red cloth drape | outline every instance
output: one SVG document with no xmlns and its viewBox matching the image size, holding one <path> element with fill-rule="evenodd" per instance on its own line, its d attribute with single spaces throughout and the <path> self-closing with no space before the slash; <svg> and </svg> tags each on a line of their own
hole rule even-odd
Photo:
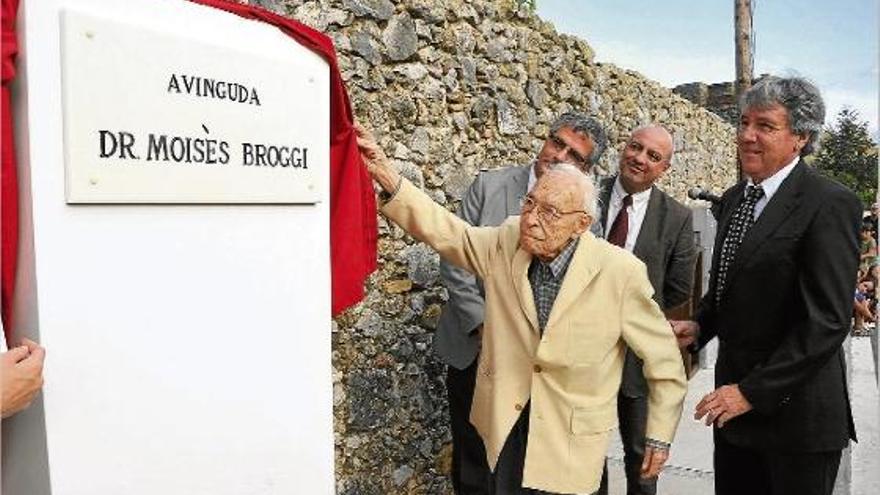
<svg viewBox="0 0 880 495">
<path fill-rule="evenodd" d="M 350 102 L 338 68 L 335 51 L 331 38 L 303 24 L 254 6 L 240 4 L 225 0 L 190 0 L 197 3 L 221 9 L 249 19 L 257 20 L 273 25 L 302 45 L 319 54 L 326 60 L 330 67 L 330 242 L 332 297 L 332 312 L 334 316 L 363 298 L 363 283 L 376 267 L 377 223 L 375 199 L 371 180 L 362 163 L 352 125 L 353 119 Z"/>
<path fill-rule="evenodd" d="M 0 313 L 8 342 L 11 323 L 11 307 L 18 247 L 18 193 L 12 119 L 10 85 L 16 74 L 15 60 L 18 50 L 16 31 L 16 17 L 19 0 L 2 0 L 2 10 L 0 10 L 0 26 L 2 26 L 2 79 L 2 96 L 0 96 L 0 117 L 2 128 L 2 140 L 0 140 L 0 193 Z"/>
<path fill-rule="evenodd" d="M 371 181 L 363 165 L 358 151 L 350 102 L 338 69 L 335 50 L 329 37 L 302 24 L 254 6 L 244 5 L 224 0 L 190 0 L 195 2 L 227 11 L 243 17 L 271 24 L 301 44 L 321 55 L 330 66 L 330 247 L 332 296 L 331 310 L 334 315 L 363 299 L 363 283 L 376 267 L 377 226 L 376 207 Z M 5 328 L 9 329 L 18 240 L 18 205 L 15 157 L 12 136 L 13 129 L 8 85 L 15 75 L 15 57 L 17 50 L 15 23 L 18 0 L 2 0 L 2 203 L 2 313 Z"/>
</svg>

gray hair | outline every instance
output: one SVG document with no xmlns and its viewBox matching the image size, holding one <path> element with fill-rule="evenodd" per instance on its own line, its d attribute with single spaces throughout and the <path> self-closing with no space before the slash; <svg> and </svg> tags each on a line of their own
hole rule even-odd
<svg viewBox="0 0 880 495">
<path fill-rule="evenodd" d="M 602 126 L 594 119 L 580 112 L 569 111 L 562 114 L 551 124 L 550 132 L 555 133 L 563 127 L 568 127 L 574 131 L 590 138 L 593 145 L 593 149 L 589 157 L 587 157 L 590 166 L 595 165 L 601 157 L 607 146 L 607 136 Z"/>
<path fill-rule="evenodd" d="M 741 101 L 741 108 L 766 108 L 777 104 L 783 106 L 787 110 L 788 118 L 788 124 L 794 134 L 807 137 L 807 142 L 800 152 L 800 156 L 808 156 L 818 149 L 818 139 L 825 119 L 825 105 L 818 89 L 812 82 L 800 77 L 781 78 L 774 76 L 765 76 L 743 95 Z"/>
<path fill-rule="evenodd" d="M 596 219 L 597 203 L 597 195 L 595 185 L 591 177 L 586 174 L 574 164 L 562 162 L 550 165 L 547 171 L 558 172 L 567 175 L 576 182 L 583 192 L 583 203 L 582 208 L 591 218 Z"/>
</svg>

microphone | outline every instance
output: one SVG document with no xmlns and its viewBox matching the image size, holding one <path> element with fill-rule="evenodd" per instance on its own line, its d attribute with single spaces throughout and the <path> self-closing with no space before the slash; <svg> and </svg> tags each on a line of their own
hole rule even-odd
<svg viewBox="0 0 880 495">
<path fill-rule="evenodd" d="M 721 202 L 721 198 L 704 189 L 700 187 L 694 187 L 689 190 L 687 194 L 690 199 L 708 201 L 714 204 L 718 204 Z"/>
</svg>

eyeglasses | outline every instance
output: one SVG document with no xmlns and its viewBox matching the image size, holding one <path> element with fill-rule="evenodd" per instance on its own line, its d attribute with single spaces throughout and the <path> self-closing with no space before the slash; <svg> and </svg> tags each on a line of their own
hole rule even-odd
<svg viewBox="0 0 880 495">
<path fill-rule="evenodd" d="M 589 159 L 581 155 L 576 151 L 567 143 L 561 139 L 557 134 L 550 134 L 548 139 L 552 146 L 558 151 L 566 150 L 566 155 L 569 161 L 585 171 L 590 165 Z"/>
<path fill-rule="evenodd" d="M 531 196 L 525 196 L 521 209 L 522 214 L 526 214 L 535 210 L 539 219 L 540 220 L 545 223 L 552 223 L 560 220 L 565 215 L 580 213 L 585 214 L 588 212 L 582 210 L 562 211 L 552 206 L 535 201 Z"/>
</svg>

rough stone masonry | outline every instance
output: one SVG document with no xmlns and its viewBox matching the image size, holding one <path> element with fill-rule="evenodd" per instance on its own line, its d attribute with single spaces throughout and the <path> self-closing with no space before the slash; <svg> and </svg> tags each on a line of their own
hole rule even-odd
<svg viewBox="0 0 880 495">
<path fill-rule="evenodd" d="M 376 132 L 382 145 L 406 176 L 452 210 L 479 168 L 528 163 L 537 153 L 554 116 L 568 109 L 580 109 L 594 115 L 608 130 L 611 145 L 598 167 L 600 176 L 614 172 L 622 142 L 633 128 L 655 121 L 673 131 L 677 154 L 661 186 L 683 201 L 688 188 L 699 184 L 718 192 L 735 182 L 734 129 L 715 115 L 683 99 L 636 72 L 595 62 L 592 48 L 582 39 L 557 33 L 553 26 L 510 0 L 312 0 L 250 0 L 259 5 L 312 26 L 333 38 L 357 119 Z M 334 321 L 333 350 L 337 492 L 343 495 L 452 494 L 448 480 L 450 440 L 443 380 L 444 366 L 433 357 L 431 343 L 440 309 L 447 297 L 438 275 L 438 256 L 380 219 L 380 268 L 370 281 L 366 299 Z"/>
</svg>

